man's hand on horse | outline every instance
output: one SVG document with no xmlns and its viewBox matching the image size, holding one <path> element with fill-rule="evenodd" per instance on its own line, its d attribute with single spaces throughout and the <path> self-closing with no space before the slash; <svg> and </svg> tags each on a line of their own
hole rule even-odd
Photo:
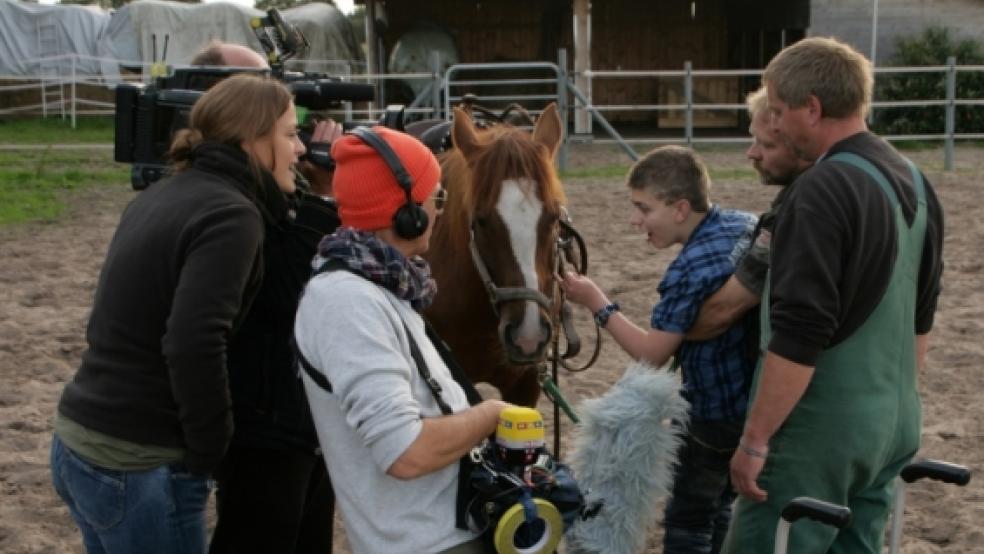
<svg viewBox="0 0 984 554">
<path fill-rule="evenodd" d="M 578 274 L 565 271 L 559 273 L 555 273 L 555 278 L 568 300 L 576 304 L 586 307 L 594 313 L 610 303 L 609 299 L 593 280 L 583 275 Z"/>
</svg>

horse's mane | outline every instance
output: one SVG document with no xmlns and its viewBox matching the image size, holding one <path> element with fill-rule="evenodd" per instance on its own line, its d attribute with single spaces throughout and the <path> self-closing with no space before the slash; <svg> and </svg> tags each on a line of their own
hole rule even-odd
<svg viewBox="0 0 984 554">
<path fill-rule="evenodd" d="M 538 185 L 535 191 L 546 212 L 558 214 L 565 201 L 563 189 L 553 166 L 551 153 L 545 146 L 534 141 L 530 132 L 508 125 L 500 125 L 479 131 L 480 147 L 470 165 L 456 148 L 442 155 L 442 180 L 449 193 L 449 200 L 442 216 L 446 221 L 447 232 L 435 237 L 441 243 L 438 247 L 448 249 L 457 255 L 467 251 L 469 238 L 468 229 L 473 216 L 490 213 L 496 208 L 503 181 L 527 179 Z"/>
</svg>

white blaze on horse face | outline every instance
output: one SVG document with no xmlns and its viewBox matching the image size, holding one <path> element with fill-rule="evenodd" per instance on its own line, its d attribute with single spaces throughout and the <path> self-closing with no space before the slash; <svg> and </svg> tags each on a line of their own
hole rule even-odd
<svg viewBox="0 0 984 554">
<path fill-rule="evenodd" d="M 500 216 L 509 232 L 512 249 L 524 278 L 526 288 L 539 291 L 538 275 L 536 269 L 537 225 L 543 209 L 542 203 L 533 192 L 536 184 L 528 179 L 514 180 L 510 179 L 503 182 L 497 208 Z M 534 302 L 527 302 L 522 323 L 516 331 L 516 343 L 526 354 L 532 354 L 540 344 L 546 340 L 545 332 L 540 323 L 538 304 Z"/>
</svg>

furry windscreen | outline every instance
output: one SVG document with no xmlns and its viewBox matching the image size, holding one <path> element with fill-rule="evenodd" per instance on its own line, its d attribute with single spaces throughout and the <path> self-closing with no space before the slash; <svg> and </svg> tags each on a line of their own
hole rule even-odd
<svg viewBox="0 0 984 554">
<path fill-rule="evenodd" d="M 637 361 L 629 366 L 617 383 L 602 396 L 582 402 L 578 410 L 582 422 L 575 432 L 574 446 L 569 461 L 589 505 L 599 501 L 604 504 L 596 516 L 576 523 L 566 535 L 567 552 L 571 554 L 634 554 L 643 547 L 648 525 L 654 522 L 654 503 L 669 493 L 672 487 L 677 451 L 682 442 L 681 434 L 688 420 L 688 403 L 680 396 L 679 376 Z"/>
</svg>

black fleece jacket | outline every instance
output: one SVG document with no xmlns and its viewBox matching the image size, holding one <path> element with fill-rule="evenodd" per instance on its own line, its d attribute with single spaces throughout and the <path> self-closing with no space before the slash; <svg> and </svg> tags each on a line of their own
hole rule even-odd
<svg viewBox="0 0 984 554">
<path fill-rule="evenodd" d="M 301 293 L 312 272 L 311 262 L 322 237 L 335 231 L 339 224 L 335 203 L 303 192 L 298 194 L 293 216 L 267 228 L 263 246 L 264 268 L 263 283 L 243 323 L 230 342 L 228 363 L 235 427 L 233 440 L 235 444 L 256 448 L 317 450 L 318 442 L 302 385 L 297 376 L 295 356 L 290 342 L 293 332 L 295 314 Z"/>
<path fill-rule="evenodd" d="M 254 174 L 240 148 L 208 143 L 196 147 L 191 167 L 142 191 L 126 208 L 111 243 L 100 276 L 86 335 L 88 344 L 77 374 L 66 386 L 58 408 L 63 415 L 92 430 L 135 443 L 186 448 L 185 466 L 193 473 L 209 474 L 228 446 L 233 429 L 226 369 L 227 340 L 262 280 L 261 246 L 265 219 L 271 224 L 287 215 L 286 199 L 269 173 Z"/>
<path fill-rule="evenodd" d="M 776 219 L 772 241 L 771 264 L 772 270 L 770 316 L 773 333 L 769 350 L 795 362 L 813 366 L 822 350 L 835 346 L 853 334 L 873 312 L 885 293 L 897 253 L 897 232 L 892 205 L 883 190 L 860 169 L 843 163 L 820 161 L 800 176 L 789 189 Z M 924 179 L 927 205 L 927 226 L 918 278 L 914 334 L 925 334 L 931 330 L 941 285 L 944 219 L 941 206 L 929 182 Z M 852 152 L 868 160 L 882 172 L 899 198 L 907 225 L 911 225 L 915 215 L 916 197 L 909 166 L 887 142 L 868 132 L 862 132 L 840 141 L 829 150 L 828 156 L 841 152 Z"/>
</svg>

